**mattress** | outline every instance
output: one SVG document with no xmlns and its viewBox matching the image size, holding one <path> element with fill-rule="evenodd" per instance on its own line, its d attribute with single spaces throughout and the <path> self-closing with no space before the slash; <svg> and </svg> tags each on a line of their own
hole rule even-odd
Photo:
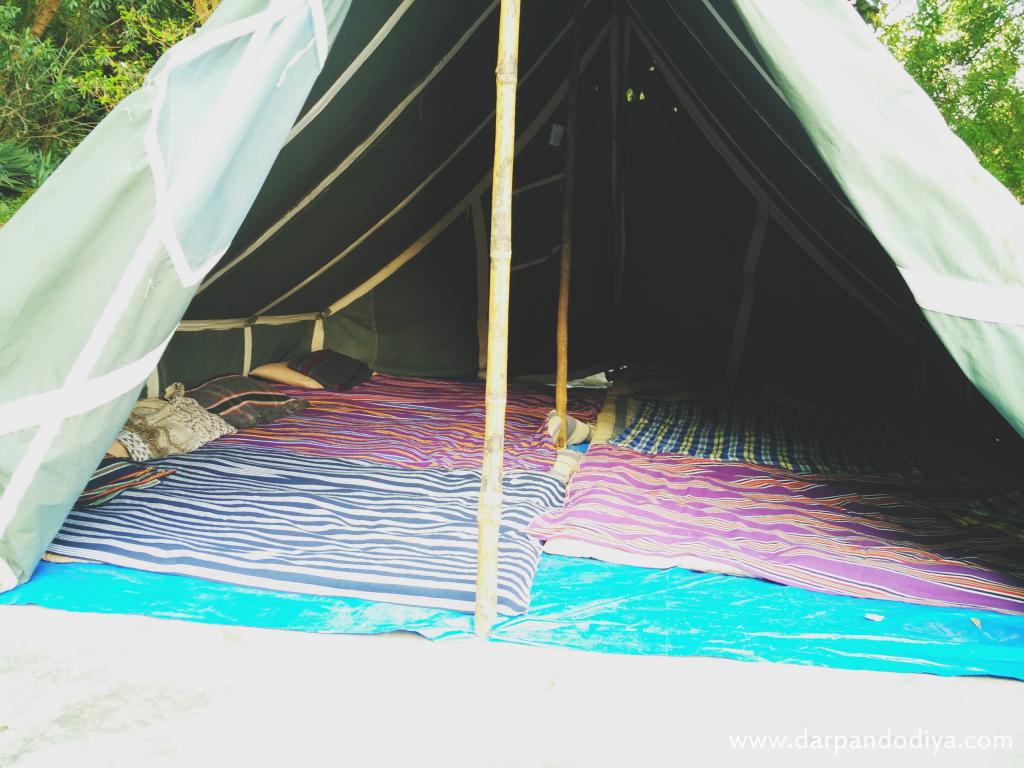
<svg viewBox="0 0 1024 768">
<path fill-rule="evenodd" d="M 1024 493 L 1017 489 L 990 496 L 936 495 L 917 486 L 859 483 L 848 478 L 813 478 L 778 469 L 669 454 L 648 455 L 615 446 L 594 446 L 588 451 L 572 481 L 564 507 L 538 516 L 528 530 L 547 544 L 549 551 L 659 568 L 673 565 L 754 576 L 783 584 L 834 594 L 1024 614 Z"/>
<path fill-rule="evenodd" d="M 862 414 L 805 409 L 760 401 L 752 397 L 735 396 L 730 398 L 681 401 L 677 402 L 641 400 L 629 425 L 608 442 L 652 454 L 683 454 L 704 458 L 772 466 L 796 472 L 924 480 L 932 464 L 913 443 L 883 420 Z"/>
<path fill-rule="evenodd" d="M 75 507 L 48 549 L 55 555 L 164 573 L 193 576 L 236 584 L 311 594 L 352 597 L 471 612 L 474 605 L 477 550 L 477 507 L 481 473 L 475 470 L 405 469 L 340 459 L 263 450 L 216 441 L 194 452 L 152 463 L 176 471 L 152 489 L 126 491 L 100 508 Z M 541 547 L 525 530 L 532 518 L 563 503 L 564 484 L 554 476 L 537 472 L 508 472 L 503 482 L 504 506 L 499 542 L 498 604 L 501 614 L 515 614 L 526 610 Z"/>
<path fill-rule="evenodd" d="M 416 469 L 436 468 L 480 469 L 484 440 L 484 382 L 392 377 L 380 374 L 351 390 L 339 392 L 278 387 L 288 395 L 308 400 L 310 405 L 304 412 L 270 424 L 241 430 L 222 443 L 308 455 L 370 461 L 377 464 Z M 511 470 L 548 471 L 558 458 L 550 438 L 544 431 L 546 416 L 553 406 L 553 389 L 510 383 L 506 411 L 505 468 Z M 594 424 L 603 398 L 603 392 L 570 390 L 569 413 L 581 420 Z"/>
</svg>

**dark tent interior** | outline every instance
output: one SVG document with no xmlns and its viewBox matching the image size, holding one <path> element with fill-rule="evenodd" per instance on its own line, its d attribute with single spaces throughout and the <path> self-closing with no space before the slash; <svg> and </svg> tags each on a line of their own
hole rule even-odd
<svg viewBox="0 0 1024 768">
<path fill-rule="evenodd" d="M 860 403 L 900 413 L 942 414 L 942 427 L 990 444 L 992 436 L 1013 434 L 960 372 L 926 323 L 891 260 L 850 205 L 757 58 L 759 53 L 730 4 L 661 0 L 639 3 L 590 0 L 584 9 L 569 334 L 569 370 L 580 373 L 650 364 L 674 369 L 698 386 L 758 390 L 767 386 L 815 403 Z M 230 250 L 187 310 L 186 321 L 201 321 L 331 312 L 324 323 L 328 346 L 367 361 L 376 370 L 409 375 L 474 376 L 478 369 L 478 318 L 486 309 L 477 273 L 486 246 L 493 129 L 493 63 L 497 21 L 494 2 L 447 0 L 413 5 L 368 61 L 323 105 L 325 94 L 400 3 L 354 3 L 343 33 L 306 105 L 323 109 L 286 145 Z M 565 93 L 570 51 L 571 2 L 522 4 L 509 365 L 512 376 L 553 372 L 564 157 Z M 163 377 L 192 383 L 242 366 L 241 332 L 178 333 L 162 365 Z M 255 327 L 252 366 L 279 358 L 308 342 L 312 322 Z M 334 311 L 327 309 L 410 250 L 416 255 L 381 282 Z"/>
</svg>

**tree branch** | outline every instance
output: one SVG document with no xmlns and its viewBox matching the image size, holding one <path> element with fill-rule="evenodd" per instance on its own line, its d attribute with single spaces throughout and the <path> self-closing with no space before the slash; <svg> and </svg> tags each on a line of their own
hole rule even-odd
<svg viewBox="0 0 1024 768">
<path fill-rule="evenodd" d="M 61 4 L 61 0 L 39 0 L 35 10 L 30 28 L 30 32 L 38 38 L 41 38 L 55 16 Z"/>
</svg>

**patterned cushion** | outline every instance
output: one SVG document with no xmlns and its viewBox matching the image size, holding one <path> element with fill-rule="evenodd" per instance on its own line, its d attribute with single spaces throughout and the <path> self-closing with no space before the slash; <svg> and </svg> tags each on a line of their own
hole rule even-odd
<svg viewBox="0 0 1024 768">
<path fill-rule="evenodd" d="M 98 507 L 129 489 L 139 489 L 152 487 L 168 476 L 175 473 L 174 469 L 160 469 L 124 460 L 107 458 L 102 461 L 77 501 L 76 506 Z"/>
<path fill-rule="evenodd" d="M 368 380 L 372 375 L 371 369 L 364 363 L 331 350 L 322 350 L 288 363 L 290 368 L 315 380 L 326 389 L 341 391 L 350 389 Z"/>
<path fill-rule="evenodd" d="M 219 416 L 236 428 L 245 428 L 268 423 L 303 411 L 308 405 L 308 401 L 289 397 L 279 392 L 269 385 L 247 376 L 237 375 L 227 375 L 210 380 L 186 393 L 197 401 L 210 412 Z"/>
<path fill-rule="evenodd" d="M 179 382 L 168 387 L 164 398 L 153 398 L 141 400 L 137 403 L 124 428 L 117 436 L 117 440 L 126 448 L 131 458 L 136 461 L 143 461 L 191 451 L 221 436 L 234 433 L 236 429 L 220 417 L 209 412 L 193 398 L 184 396 L 184 386 Z"/>
</svg>

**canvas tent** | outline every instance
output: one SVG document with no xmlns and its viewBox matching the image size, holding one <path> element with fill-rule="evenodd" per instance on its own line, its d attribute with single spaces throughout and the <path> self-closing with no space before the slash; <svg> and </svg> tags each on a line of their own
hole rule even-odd
<svg viewBox="0 0 1024 768">
<path fill-rule="evenodd" d="M 474 375 L 486 365 L 486 245 L 494 124 L 493 66 L 498 0 L 225 0 L 208 25 L 164 56 L 144 86 L 111 114 L 0 233 L 6 280 L 0 306 L 0 587 L 26 580 L 138 395 L 173 380 L 190 384 L 323 345 L 362 358 L 381 371 L 434 376 Z M 1024 351 L 1024 213 L 1008 192 L 984 172 L 922 93 L 843 0 L 591 0 L 583 7 L 570 343 L 572 370 L 661 361 L 724 382 L 774 382 L 793 390 L 947 406 L 942 417 L 953 422 L 966 401 L 958 367 L 1017 431 L 1024 431 L 1024 401 L 1018 386 Z M 552 371 L 566 96 L 572 3 L 524 0 L 520 42 L 510 364 L 513 374 Z"/>
</svg>

